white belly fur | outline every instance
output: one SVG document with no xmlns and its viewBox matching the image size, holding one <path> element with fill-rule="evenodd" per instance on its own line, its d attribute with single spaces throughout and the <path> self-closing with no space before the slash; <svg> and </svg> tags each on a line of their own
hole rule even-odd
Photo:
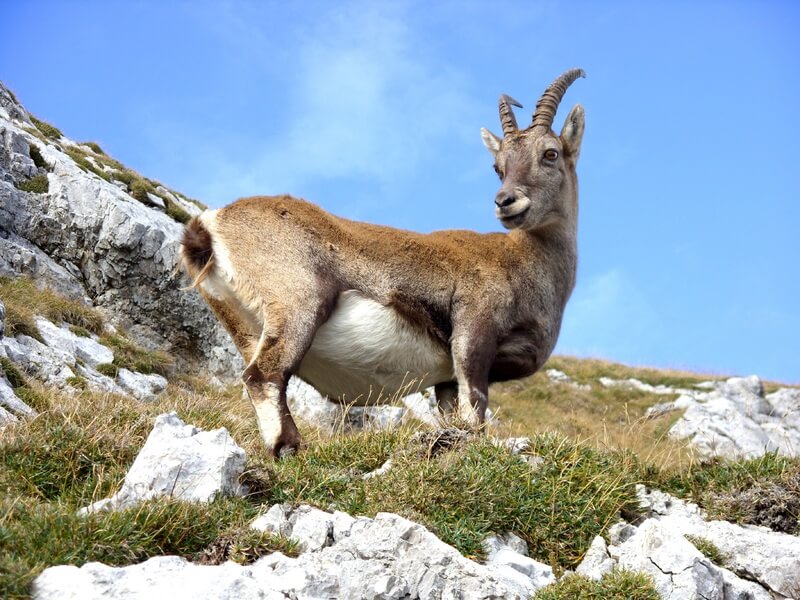
<svg viewBox="0 0 800 600">
<path fill-rule="evenodd" d="M 361 405 L 389 399 L 399 391 L 403 394 L 414 392 L 437 383 L 454 379 L 452 361 L 449 353 L 430 337 L 412 326 L 393 309 L 366 297 L 353 289 L 341 294 L 329 319 L 318 330 L 311 347 L 301 363 L 298 375 L 333 400 Z"/>
</svg>

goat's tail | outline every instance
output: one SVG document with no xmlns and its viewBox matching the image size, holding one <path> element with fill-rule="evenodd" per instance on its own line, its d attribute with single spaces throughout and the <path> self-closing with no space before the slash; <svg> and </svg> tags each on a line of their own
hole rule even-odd
<svg viewBox="0 0 800 600">
<path fill-rule="evenodd" d="M 194 289 L 207 277 L 214 265 L 214 257 L 211 234 L 202 222 L 199 217 L 195 217 L 186 225 L 181 246 L 182 261 L 188 275 L 193 278 L 192 284 L 185 289 Z"/>
</svg>

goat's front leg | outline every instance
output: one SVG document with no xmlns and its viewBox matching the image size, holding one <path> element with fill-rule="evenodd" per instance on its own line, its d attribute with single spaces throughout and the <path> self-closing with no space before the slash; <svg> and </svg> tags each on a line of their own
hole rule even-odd
<svg viewBox="0 0 800 600">
<path fill-rule="evenodd" d="M 482 323 L 475 326 L 454 328 L 451 348 L 458 389 L 458 416 L 472 427 L 484 424 L 488 401 L 489 374 L 496 348 L 496 338 L 493 328 Z"/>
</svg>

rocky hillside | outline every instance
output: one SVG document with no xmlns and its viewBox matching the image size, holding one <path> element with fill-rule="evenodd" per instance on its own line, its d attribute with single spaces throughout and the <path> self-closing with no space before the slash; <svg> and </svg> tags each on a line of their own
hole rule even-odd
<svg viewBox="0 0 800 600">
<path fill-rule="evenodd" d="M 92 143 L 77 144 L 30 114 L 0 85 L 0 597 L 9 598 L 427 598 L 799 599 L 800 593 L 800 389 L 748 377 L 721 378 L 684 372 L 634 368 L 601 361 L 554 357 L 540 374 L 491 388 L 491 422 L 481 434 L 439 422 L 432 390 L 401 389 L 386 407 L 341 409 L 298 380 L 291 383 L 291 404 L 308 445 L 299 454 L 274 463 L 263 447 L 252 411 L 239 386 L 225 381 L 241 367 L 228 340 L 196 296 L 180 291 L 180 281 L 172 277 L 182 222 L 200 209 L 185 197 L 124 167 Z"/>
<path fill-rule="evenodd" d="M 100 309 L 110 324 L 125 330 L 132 339 L 147 349 L 167 351 L 179 360 L 224 376 L 238 371 L 238 358 L 226 333 L 220 328 L 197 295 L 180 291 L 182 283 L 174 274 L 183 222 L 201 210 L 201 205 L 124 167 L 93 143 L 78 143 L 65 137 L 56 127 L 36 119 L 19 104 L 12 92 L 0 83 L 0 276 L 26 275 L 64 295 Z"/>
</svg>

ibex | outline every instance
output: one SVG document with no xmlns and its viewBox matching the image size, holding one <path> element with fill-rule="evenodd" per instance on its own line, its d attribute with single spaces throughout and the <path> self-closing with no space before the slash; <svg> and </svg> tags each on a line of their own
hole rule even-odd
<svg viewBox="0 0 800 600">
<path fill-rule="evenodd" d="M 182 243 L 182 260 L 193 282 L 232 337 L 247 365 L 242 376 L 255 410 L 263 439 L 276 458 L 297 451 L 302 440 L 287 406 L 286 391 L 290 375 L 298 375 L 332 400 L 357 404 L 375 397 L 376 391 L 395 391 L 412 377 L 423 387 L 434 386 L 440 410 L 446 415 L 454 413 L 476 426 L 485 420 L 489 383 L 530 376 L 541 367 L 555 346 L 565 305 L 575 283 L 577 256 L 576 240 L 578 211 L 576 167 L 584 129 L 584 109 L 578 104 L 571 109 L 559 137 L 551 128 L 557 108 L 569 85 L 585 73 L 577 68 L 563 73 L 544 91 L 527 129 L 518 129 L 512 106 L 522 106 L 504 94 L 499 100 L 503 138 L 482 128 L 482 140 L 494 157 L 494 168 L 503 183 L 494 200 L 495 215 L 509 232 L 482 234 L 457 229 L 423 234 L 339 218 L 306 201 L 287 196 L 243 198 L 221 209 L 206 211 L 187 224 Z"/>
</svg>

